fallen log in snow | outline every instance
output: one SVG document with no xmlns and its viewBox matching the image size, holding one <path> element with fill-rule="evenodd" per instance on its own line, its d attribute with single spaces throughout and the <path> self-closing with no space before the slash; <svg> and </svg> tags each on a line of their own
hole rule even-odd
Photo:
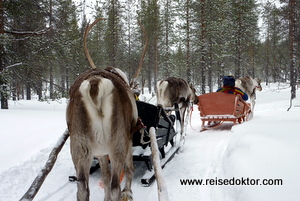
<svg viewBox="0 0 300 201">
<path fill-rule="evenodd" d="M 20 200 L 21 201 L 32 201 L 38 192 L 44 181 L 52 169 L 56 161 L 58 155 L 69 136 L 69 133 L 67 129 L 63 134 L 58 141 L 56 145 L 52 150 L 47 161 L 45 165 L 41 171 L 37 176 L 26 193 L 23 196 Z"/>
</svg>

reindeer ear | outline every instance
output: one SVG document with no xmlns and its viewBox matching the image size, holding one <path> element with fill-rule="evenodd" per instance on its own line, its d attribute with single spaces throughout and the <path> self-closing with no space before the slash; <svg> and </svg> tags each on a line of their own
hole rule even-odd
<svg viewBox="0 0 300 201">
<path fill-rule="evenodd" d="M 196 93 L 196 89 L 192 83 L 189 83 L 189 85 L 191 89 L 194 93 Z"/>
<path fill-rule="evenodd" d="M 255 78 L 255 80 L 259 83 L 263 82 L 261 81 L 263 80 L 259 78 Z"/>
<path fill-rule="evenodd" d="M 235 81 L 235 85 L 241 85 L 242 83 L 243 82 L 239 79 Z"/>
</svg>

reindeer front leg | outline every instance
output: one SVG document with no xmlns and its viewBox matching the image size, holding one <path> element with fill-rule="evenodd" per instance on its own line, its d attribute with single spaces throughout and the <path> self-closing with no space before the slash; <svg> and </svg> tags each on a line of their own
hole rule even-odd
<svg viewBox="0 0 300 201">
<path fill-rule="evenodd" d="M 133 175 L 133 168 L 134 170 L 133 164 L 132 153 L 132 149 L 130 145 L 128 153 L 126 157 L 125 168 L 125 186 L 123 190 L 122 191 L 121 198 L 122 196 L 122 201 L 124 201 L 133 200 L 131 186 Z"/>
</svg>

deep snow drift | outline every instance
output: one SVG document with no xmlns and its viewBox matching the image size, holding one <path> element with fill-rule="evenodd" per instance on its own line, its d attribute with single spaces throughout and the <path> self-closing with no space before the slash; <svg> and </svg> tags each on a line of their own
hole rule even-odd
<svg viewBox="0 0 300 201">
<path fill-rule="evenodd" d="M 232 201 L 236 200 L 247 201 L 280 201 L 284 200 L 295 201 L 300 199 L 299 187 L 300 183 L 300 101 L 299 97 L 294 101 L 294 105 L 289 112 L 286 111 L 289 106 L 290 90 L 287 84 L 272 84 L 271 87 L 264 86 L 263 92 L 257 92 L 257 101 L 253 119 L 240 125 L 233 126 L 231 130 L 214 130 L 199 132 L 201 123 L 196 105 L 192 117 L 192 127 L 188 125 L 186 141 L 184 151 L 176 155 L 172 161 L 162 170 L 167 184 L 170 201 L 188 200 L 193 201 Z M 0 156 L 0 196 L 2 201 L 12 201 L 19 200 L 27 190 L 38 173 L 45 163 L 53 147 L 66 128 L 65 117 L 66 100 L 50 102 L 26 101 L 9 102 L 9 110 L 0 110 L 0 145 L 1 149 Z M 76 184 L 68 181 L 68 176 L 75 174 L 69 151 L 69 140 L 62 150 L 53 169 L 46 179 L 35 200 L 71 201 L 76 200 Z M 231 185 L 181 185 L 180 179 L 242 179 L 260 180 L 267 179 L 281 179 L 283 185 Z M 156 182 L 149 187 L 141 187 L 140 180 L 141 164 L 137 164 L 133 186 L 134 201 L 152 201 L 157 200 L 157 193 Z M 100 172 L 96 172 L 90 176 L 91 200 L 103 200 L 103 190 L 99 185 Z"/>
</svg>

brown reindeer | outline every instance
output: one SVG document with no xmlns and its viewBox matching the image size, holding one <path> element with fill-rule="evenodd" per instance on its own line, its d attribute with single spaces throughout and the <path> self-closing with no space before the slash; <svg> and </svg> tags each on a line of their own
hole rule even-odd
<svg viewBox="0 0 300 201">
<path fill-rule="evenodd" d="M 132 143 L 132 134 L 134 133 L 138 116 L 136 104 L 133 93 L 130 88 L 125 74 L 119 69 L 110 67 L 105 69 L 96 69 L 86 48 L 86 40 L 88 31 L 101 19 L 99 19 L 87 27 L 84 37 L 84 44 L 85 52 L 90 63 L 94 69 L 88 70 L 80 75 L 75 81 L 70 89 L 70 101 L 67 108 L 67 123 L 70 136 L 70 143 L 72 159 L 76 170 L 77 180 L 77 201 L 85 201 L 89 200 L 89 172 L 92 161 L 94 157 L 98 158 L 101 169 L 102 178 L 104 186 L 105 196 L 104 200 L 109 201 L 132 200 L 132 195 L 131 186 L 133 174 Z M 125 169 L 125 185 L 121 193 L 120 182 L 120 176 L 123 169 Z"/>
<path fill-rule="evenodd" d="M 124 74 L 120 70 L 112 68 L 108 68 L 104 70 L 98 69 L 88 70 L 79 76 L 70 89 L 70 101 L 67 108 L 67 122 L 70 135 L 72 160 L 75 166 L 77 177 L 77 200 L 84 201 L 89 200 L 89 170 L 93 157 L 98 157 L 104 184 L 105 194 L 105 201 L 120 201 L 121 197 L 125 200 L 132 199 L 131 185 L 133 172 L 132 151 L 132 134 L 137 122 L 137 112 L 135 100 L 133 94 L 128 85 L 128 82 L 123 78 Z M 120 183 L 120 175 L 124 167 L 125 169 L 126 182 L 121 196 Z"/>
<path fill-rule="evenodd" d="M 170 107 L 174 107 L 174 104 L 177 103 L 179 107 L 180 119 L 180 127 L 181 139 L 184 138 L 184 125 L 185 117 L 187 109 L 189 109 L 190 104 L 192 101 L 195 105 L 196 104 L 198 103 L 198 99 L 195 93 L 195 89 L 191 86 L 190 86 L 186 80 L 180 78 L 170 77 L 165 79 L 158 82 L 157 85 L 157 105 L 159 105 L 163 107 L 164 108 Z"/>
<path fill-rule="evenodd" d="M 253 78 L 249 75 L 244 76 L 246 77 L 236 79 L 235 84 L 235 86 L 239 88 L 244 92 L 250 97 L 251 107 L 252 115 L 254 111 L 255 102 L 256 98 L 256 90 L 260 91 L 262 90 L 261 83 L 261 79 L 257 78 Z"/>
</svg>

